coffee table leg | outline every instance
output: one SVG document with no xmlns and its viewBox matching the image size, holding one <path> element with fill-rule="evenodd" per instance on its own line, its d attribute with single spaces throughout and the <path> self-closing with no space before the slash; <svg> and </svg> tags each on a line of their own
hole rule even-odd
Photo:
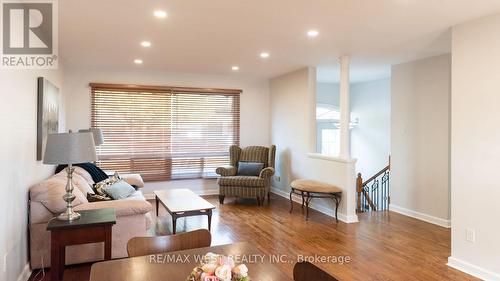
<svg viewBox="0 0 500 281">
<path fill-rule="evenodd" d="M 211 224 L 212 214 L 212 210 L 208 210 L 207 217 L 208 215 L 208 230 L 211 231 Z"/>
<path fill-rule="evenodd" d="M 173 228 L 172 233 L 175 234 L 176 234 L 176 224 L 177 216 L 174 214 L 172 214 L 172 218 Z"/>
<path fill-rule="evenodd" d="M 156 205 L 156 214 L 158 217 L 159 213 L 159 199 L 156 195 L 155 197 Z"/>
</svg>

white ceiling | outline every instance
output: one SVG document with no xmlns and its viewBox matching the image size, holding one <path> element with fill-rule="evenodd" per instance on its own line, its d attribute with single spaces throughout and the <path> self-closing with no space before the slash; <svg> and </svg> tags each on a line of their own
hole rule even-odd
<svg viewBox="0 0 500 281">
<path fill-rule="evenodd" d="M 449 27 L 465 21 L 500 12 L 500 0 L 271 0 L 63 0 L 59 3 L 60 15 L 60 52 L 64 66 L 71 67 L 141 69 L 196 73 L 241 75 L 262 78 L 270 78 L 306 66 L 318 66 L 318 80 L 325 82 L 337 80 L 336 64 L 338 56 L 347 54 L 353 58 L 351 76 L 355 82 L 389 76 L 391 65 L 415 59 L 449 52 L 450 45 Z M 158 19 L 152 16 L 155 9 L 164 9 L 169 14 L 166 19 Z M 310 29 L 316 29 L 321 33 L 315 38 L 308 38 L 305 33 Z M 139 45 L 142 40 L 152 41 L 152 48 L 146 49 Z M 260 51 L 268 51 L 272 56 L 264 60 L 259 57 Z M 135 58 L 142 58 L 145 64 L 138 66 L 133 64 Z M 238 65 L 241 69 L 235 74 L 231 69 L 231 65 Z"/>
</svg>

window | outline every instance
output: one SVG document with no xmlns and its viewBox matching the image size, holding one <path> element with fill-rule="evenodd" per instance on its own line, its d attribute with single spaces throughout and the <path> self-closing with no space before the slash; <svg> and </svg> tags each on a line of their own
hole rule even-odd
<svg viewBox="0 0 500 281">
<path fill-rule="evenodd" d="M 330 155 L 339 155 L 339 130 L 337 129 L 322 129 L 321 132 L 321 154 Z"/>
<path fill-rule="evenodd" d="M 339 128 L 340 116 L 340 112 L 339 108 L 333 105 L 327 104 L 322 104 L 318 103 L 316 107 L 316 116 L 317 138 L 317 152 L 322 154 L 335 156 L 339 156 L 340 146 L 340 133 Z"/>
<path fill-rule="evenodd" d="M 102 128 L 105 141 L 97 150 L 100 167 L 106 170 L 113 170 L 123 173 L 140 173 L 146 181 L 155 181 L 172 179 L 210 177 L 215 176 L 215 168 L 229 163 L 228 149 L 232 144 L 239 145 L 240 90 L 184 88 L 91 84 L 91 127 Z"/>
</svg>

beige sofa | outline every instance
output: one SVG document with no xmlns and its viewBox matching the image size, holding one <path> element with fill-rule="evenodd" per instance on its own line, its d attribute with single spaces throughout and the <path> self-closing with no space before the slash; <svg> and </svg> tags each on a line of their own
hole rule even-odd
<svg viewBox="0 0 500 281">
<path fill-rule="evenodd" d="M 112 258 L 121 258 L 127 256 L 126 245 L 130 238 L 138 236 L 147 236 L 147 231 L 152 224 L 151 215 L 152 206 L 145 199 L 140 190 L 136 191 L 133 195 L 123 200 L 115 200 L 103 202 L 88 202 L 86 196 L 87 192 L 92 192 L 93 181 L 90 175 L 82 168 L 76 167 L 73 179 L 75 199 L 73 202 L 75 211 L 105 208 L 114 208 L 116 212 L 117 222 L 112 229 Z M 66 176 L 65 170 L 30 188 L 29 221 L 30 241 L 30 261 L 32 269 L 50 267 L 50 233 L 46 229 L 49 220 L 65 210 L 65 203 L 61 197 L 65 194 Z M 102 243 L 70 246 L 66 248 L 66 264 L 73 264 L 97 261 L 103 259 L 104 253 Z M 124 179 L 128 182 L 143 187 L 143 182 L 139 175 L 124 175 Z"/>
</svg>

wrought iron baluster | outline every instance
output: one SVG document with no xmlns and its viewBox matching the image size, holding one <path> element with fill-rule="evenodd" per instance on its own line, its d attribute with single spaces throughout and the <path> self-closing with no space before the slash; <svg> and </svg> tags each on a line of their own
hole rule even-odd
<svg viewBox="0 0 500 281">
<path fill-rule="evenodd" d="M 390 202 L 390 166 L 387 166 L 382 170 L 365 182 L 362 181 L 360 173 L 358 176 L 358 183 L 360 187 L 362 182 L 364 185 L 358 190 L 362 190 L 361 191 L 360 199 L 361 203 L 360 209 L 363 211 L 378 210 L 388 210 Z"/>
</svg>

